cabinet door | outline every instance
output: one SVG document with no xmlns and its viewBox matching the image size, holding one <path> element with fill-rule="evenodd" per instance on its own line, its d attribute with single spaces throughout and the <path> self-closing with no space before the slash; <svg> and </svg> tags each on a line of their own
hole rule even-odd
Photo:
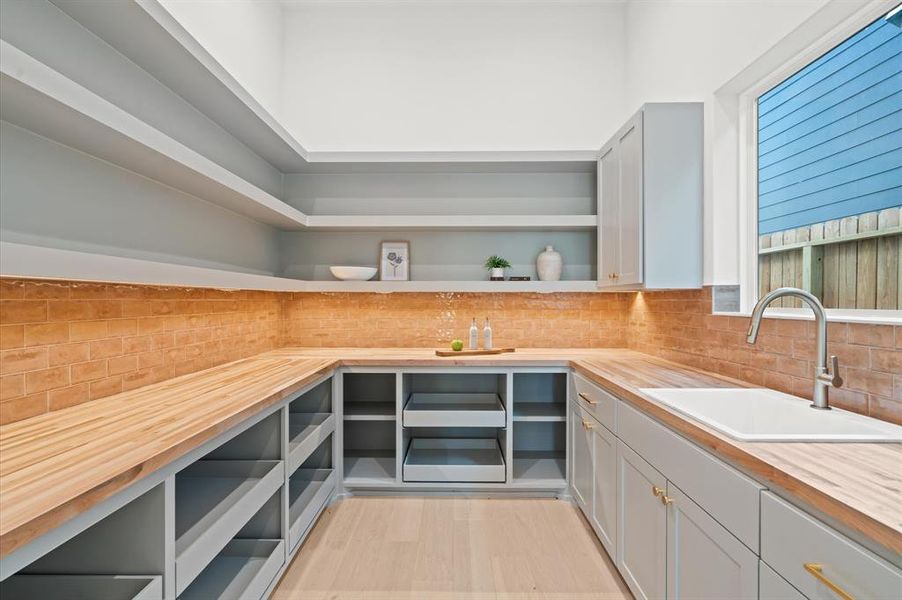
<svg viewBox="0 0 902 600">
<path fill-rule="evenodd" d="M 619 161 L 619 253 L 615 280 L 618 285 L 641 284 L 643 280 L 643 145 L 642 114 L 640 110 L 618 135 Z"/>
<path fill-rule="evenodd" d="M 617 438 L 603 425 L 597 424 L 593 430 L 592 441 L 592 453 L 594 460 L 594 481 L 593 506 L 591 522 L 600 540 L 613 560 L 616 556 L 617 492 Z"/>
<path fill-rule="evenodd" d="M 571 485 L 575 499 L 587 518 L 591 519 L 592 511 L 593 464 L 592 455 L 592 418 L 579 408 L 574 406 L 571 410 L 570 422 L 571 456 Z"/>
<path fill-rule="evenodd" d="M 698 600 L 727 600 L 756 599 L 758 595 L 758 559 L 756 555 L 673 484 L 668 481 L 666 497 L 667 511 L 667 600 L 691 599 Z"/>
<path fill-rule="evenodd" d="M 666 478 L 622 442 L 617 440 L 618 502 L 617 565 L 624 579 L 636 598 L 641 600 L 665 598 L 666 590 L 666 556 L 667 512 L 657 490 L 663 493 L 666 489 Z"/>
<path fill-rule="evenodd" d="M 603 149 L 598 163 L 597 174 L 598 195 L 597 202 L 598 225 L 597 256 L 597 279 L 599 288 L 608 287 L 617 285 L 614 275 L 620 267 L 620 180 L 619 147 L 615 140 Z"/>
</svg>

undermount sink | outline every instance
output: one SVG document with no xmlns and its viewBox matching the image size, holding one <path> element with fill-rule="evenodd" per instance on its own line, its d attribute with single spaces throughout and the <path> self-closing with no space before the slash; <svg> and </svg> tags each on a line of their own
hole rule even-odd
<svg viewBox="0 0 902 600">
<path fill-rule="evenodd" d="M 902 427 L 841 409 L 819 410 L 811 408 L 810 401 L 769 389 L 747 388 L 685 388 L 681 389 L 641 389 L 644 394 L 689 417 L 738 440 L 753 442 L 902 442 Z"/>
</svg>

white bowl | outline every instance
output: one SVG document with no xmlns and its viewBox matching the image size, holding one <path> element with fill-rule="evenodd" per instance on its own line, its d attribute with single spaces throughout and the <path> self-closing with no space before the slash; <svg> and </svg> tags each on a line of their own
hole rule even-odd
<svg viewBox="0 0 902 600">
<path fill-rule="evenodd" d="M 377 268 L 371 267 L 341 266 L 331 266 L 330 271 L 332 275 L 341 280 L 350 280 L 365 281 L 371 279 L 377 272 Z"/>
</svg>

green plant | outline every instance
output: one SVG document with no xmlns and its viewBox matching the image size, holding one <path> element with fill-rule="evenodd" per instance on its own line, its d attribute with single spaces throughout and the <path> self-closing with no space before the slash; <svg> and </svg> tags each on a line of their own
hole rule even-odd
<svg viewBox="0 0 902 600">
<path fill-rule="evenodd" d="M 492 255 L 486 259 L 484 265 L 485 269 L 490 270 L 498 268 L 503 269 L 510 268 L 512 265 L 508 260 L 496 255 Z"/>
</svg>

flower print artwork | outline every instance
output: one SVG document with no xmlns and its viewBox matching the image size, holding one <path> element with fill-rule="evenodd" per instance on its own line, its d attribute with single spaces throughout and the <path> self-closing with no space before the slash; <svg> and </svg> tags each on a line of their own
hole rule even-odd
<svg viewBox="0 0 902 600">
<path fill-rule="evenodd" d="M 409 280 L 410 249 L 409 242 L 383 242 L 381 247 L 380 266 L 380 279 L 384 281 L 405 281 Z"/>
</svg>

